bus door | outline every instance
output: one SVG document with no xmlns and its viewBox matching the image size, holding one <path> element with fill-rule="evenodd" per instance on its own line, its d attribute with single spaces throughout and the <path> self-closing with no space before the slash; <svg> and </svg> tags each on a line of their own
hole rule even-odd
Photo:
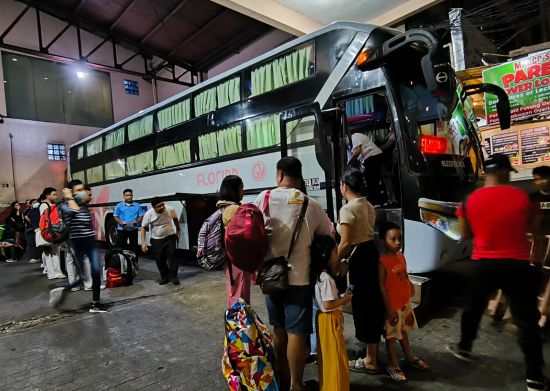
<svg viewBox="0 0 550 391">
<path fill-rule="evenodd" d="M 327 137 L 318 105 L 287 110 L 281 114 L 281 157 L 293 156 L 301 160 L 302 166 L 302 172 L 304 181 L 302 190 L 320 203 L 327 212 L 332 221 L 334 221 L 334 204 L 333 200 L 334 190 L 332 171 L 332 154 L 328 147 Z"/>
</svg>

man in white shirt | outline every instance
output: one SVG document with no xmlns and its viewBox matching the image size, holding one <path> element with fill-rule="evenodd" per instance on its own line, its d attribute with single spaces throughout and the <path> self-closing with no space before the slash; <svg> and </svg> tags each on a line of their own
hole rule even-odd
<svg viewBox="0 0 550 391">
<path fill-rule="evenodd" d="M 351 156 L 348 165 L 361 169 L 364 174 L 366 184 L 367 198 L 373 205 L 381 205 L 383 200 L 381 194 L 382 168 L 384 160 L 382 151 L 369 137 L 364 134 L 359 132 L 352 133 L 352 147 Z"/>
<path fill-rule="evenodd" d="M 270 324 L 274 327 L 274 345 L 281 369 L 280 378 L 281 390 L 301 391 L 306 389 L 302 382 L 306 353 L 306 339 L 312 331 L 312 299 L 313 291 L 310 284 L 310 246 L 315 236 L 324 235 L 331 235 L 331 223 L 321 205 L 315 200 L 310 198 L 303 223 L 290 258 L 289 287 L 284 293 L 276 295 L 265 295 Z M 266 259 L 288 255 L 292 235 L 306 195 L 299 190 L 302 179 L 302 166 L 300 161 L 293 157 L 285 157 L 278 161 L 276 180 L 278 187 L 272 190 L 266 202 L 266 191 L 262 192 L 254 202 L 264 214 L 268 236 L 268 248 Z"/>
<path fill-rule="evenodd" d="M 144 253 L 148 252 L 145 233 L 146 227 L 150 228 L 151 236 L 151 246 L 153 255 L 160 273 L 159 285 L 163 285 L 171 282 L 175 285 L 179 285 L 178 272 L 178 263 L 174 256 L 177 244 L 180 234 L 180 227 L 178 218 L 175 209 L 167 205 L 159 198 L 155 197 L 151 203 L 153 208 L 146 212 L 141 223 L 141 248 Z"/>
</svg>

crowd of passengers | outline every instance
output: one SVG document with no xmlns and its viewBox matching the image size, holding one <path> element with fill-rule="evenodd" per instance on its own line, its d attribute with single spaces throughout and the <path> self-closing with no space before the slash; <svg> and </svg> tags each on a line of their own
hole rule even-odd
<svg viewBox="0 0 550 391">
<path fill-rule="evenodd" d="M 385 371 L 396 382 L 407 381 L 403 368 L 428 369 L 428 363 L 413 353 L 407 334 L 418 327 L 411 303 L 414 287 L 408 277 L 406 260 L 401 250 L 403 229 L 392 221 L 377 222 L 375 209 L 365 196 L 368 192 L 363 173 L 355 168 L 346 172 L 340 180 L 340 191 L 346 202 L 340 210 L 336 229 L 319 203 L 305 193 L 301 161 L 293 157 L 284 157 L 277 163 L 276 188 L 258 195 L 254 203 L 263 213 L 269 238 L 266 260 L 287 255 L 292 232 L 306 198 L 308 202 L 301 230 L 289 259 L 289 287 L 283 293 L 265 296 L 269 322 L 273 328 L 274 346 L 279 367 L 278 380 L 281 389 L 296 391 L 309 389 L 302 379 L 306 360 L 317 361 L 321 390 L 349 390 L 349 370 L 369 374 L 380 373 L 379 348 L 381 337 L 385 337 L 389 365 Z M 543 361 L 537 297 L 543 280 L 543 262 L 549 251 L 544 236 L 550 234 L 550 166 L 533 169 L 537 191 L 530 195 L 509 184 L 510 172 L 514 170 L 506 156 L 495 154 L 486 161 L 485 186 L 471 193 L 458 210 L 462 239 L 473 239 L 472 260 L 476 270 L 472 279 L 471 299 L 462 316 L 460 340 L 446 347 L 454 356 L 464 361 L 473 360 L 473 342 L 489 298 L 498 289 L 503 290 L 518 328 L 518 340 L 525 357 L 527 390 L 547 390 L 549 384 L 542 371 Z M 106 312 L 100 301 L 102 274 L 89 205 L 93 193 L 78 180 L 73 180 L 62 192 L 62 202 L 57 205 L 69 229 L 69 240 L 60 244 L 43 243 L 37 233 L 39 216 L 58 202 L 57 190 L 46 187 L 38 200 L 29 200 L 24 207 L 15 201 L 5 223 L 1 246 L 8 263 L 21 261 L 23 253 L 30 263 L 40 263 L 49 279 L 68 278 L 68 285 L 50 291 L 50 305 L 59 306 L 69 292 L 84 288 L 93 292 L 90 312 Z M 145 212 L 139 203 L 133 201 L 132 189 L 125 189 L 124 199 L 115 209 L 119 246 L 138 252 L 138 235 L 141 229 L 141 251 L 152 251 L 160 273 L 159 284 L 179 284 L 177 263 L 174 253 L 180 233 L 176 211 L 158 198 L 153 199 L 152 208 Z M 231 174 L 222 181 L 218 206 L 222 211 L 224 227 L 230 223 L 243 198 L 244 186 L 240 177 Z M 240 298 L 250 303 L 250 291 L 257 275 L 233 267 L 229 269 L 225 263 L 227 307 Z M 363 356 L 349 362 L 343 335 L 343 306 L 349 303 L 352 307 L 355 336 L 365 347 Z M 348 288 L 339 272 L 343 258 L 349 265 Z M 402 346 L 404 358 L 400 363 L 396 350 L 396 341 Z M 375 241 L 375 225 L 383 250 L 381 254 Z M 146 245 L 146 228 L 151 232 L 150 248 Z M 61 258 L 65 258 L 65 267 L 61 268 Z"/>
</svg>

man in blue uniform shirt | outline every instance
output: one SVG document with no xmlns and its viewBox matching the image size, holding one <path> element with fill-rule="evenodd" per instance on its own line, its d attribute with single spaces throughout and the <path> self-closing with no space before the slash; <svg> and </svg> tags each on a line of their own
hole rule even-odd
<svg viewBox="0 0 550 391">
<path fill-rule="evenodd" d="M 124 201 L 121 202 L 115 207 L 114 218 L 117 224 L 117 242 L 115 246 L 135 252 L 137 257 L 138 245 L 138 228 L 143 218 L 144 214 L 139 203 L 133 201 L 133 193 L 132 189 L 125 189 L 123 192 Z"/>
</svg>

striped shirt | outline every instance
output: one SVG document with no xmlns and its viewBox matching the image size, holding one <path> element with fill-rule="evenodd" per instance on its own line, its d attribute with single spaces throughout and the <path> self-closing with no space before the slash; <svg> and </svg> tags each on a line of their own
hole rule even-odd
<svg viewBox="0 0 550 391">
<path fill-rule="evenodd" d="M 66 203 L 62 203 L 59 205 L 63 214 L 64 221 L 69 227 L 69 235 L 70 239 L 74 239 L 95 237 L 95 233 L 93 229 L 92 219 L 87 205 L 81 205 L 78 211 L 71 209 Z"/>
</svg>

